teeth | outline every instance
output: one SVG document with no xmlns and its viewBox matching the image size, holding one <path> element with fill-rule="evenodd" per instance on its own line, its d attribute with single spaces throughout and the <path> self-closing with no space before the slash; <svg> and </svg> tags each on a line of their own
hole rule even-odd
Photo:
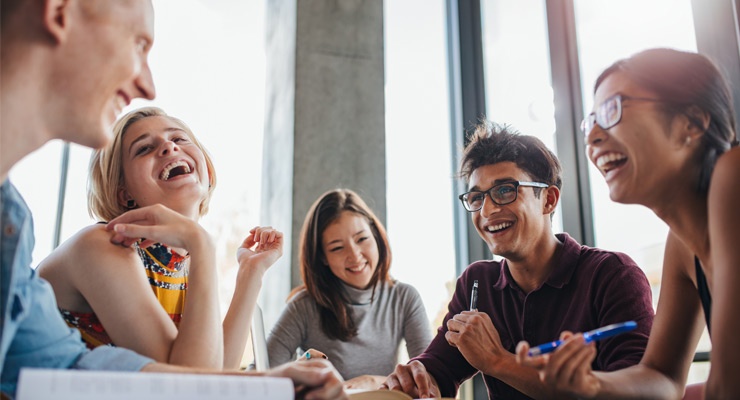
<svg viewBox="0 0 740 400">
<path fill-rule="evenodd" d="M 186 171 L 186 173 L 190 173 L 190 166 L 184 161 L 178 161 L 167 165 L 162 172 L 160 176 L 160 179 L 165 181 L 169 179 L 169 175 L 172 169 L 176 168 L 177 167 L 184 167 Z"/>
<path fill-rule="evenodd" d="M 494 232 L 511 226 L 514 224 L 511 222 L 505 222 L 495 225 L 486 227 L 489 232 Z"/>
<path fill-rule="evenodd" d="M 608 163 L 621 160 L 626 159 L 626 156 L 622 154 L 618 153 L 608 153 L 597 158 L 596 163 L 597 167 L 601 168 L 608 164 Z"/>
<path fill-rule="evenodd" d="M 364 265 L 360 265 L 360 266 L 349 268 L 348 269 L 353 272 L 357 272 L 361 271 L 364 267 Z"/>
</svg>

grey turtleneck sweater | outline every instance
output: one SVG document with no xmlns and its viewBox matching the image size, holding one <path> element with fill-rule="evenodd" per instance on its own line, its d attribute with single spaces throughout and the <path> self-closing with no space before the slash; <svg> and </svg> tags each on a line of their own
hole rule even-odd
<svg viewBox="0 0 740 400">
<path fill-rule="evenodd" d="M 296 356 L 296 349 L 305 350 L 312 348 L 325 353 L 344 379 L 350 379 L 362 375 L 388 375 L 393 371 L 398 361 L 398 354 L 401 340 L 405 339 L 409 357 L 414 357 L 422 353 L 431 340 L 432 330 L 422 302 L 418 293 L 411 285 L 397 282 L 391 286 L 379 284 L 372 302 L 372 289 L 362 290 L 343 285 L 349 294 L 352 304 L 353 319 L 358 329 L 358 335 L 346 342 L 329 339 L 321 328 L 318 308 L 312 297 L 304 290 L 295 295 L 288 303 L 280 318 L 272 330 L 267 341 L 270 365 L 272 367 L 294 360 Z"/>
</svg>

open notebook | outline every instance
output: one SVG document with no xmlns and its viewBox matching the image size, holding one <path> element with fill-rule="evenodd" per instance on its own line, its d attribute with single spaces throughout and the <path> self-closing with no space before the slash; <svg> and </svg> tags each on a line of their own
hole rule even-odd
<svg viewBox="0 0 740 400">
<path fill-rule="evenodd" d="M 378 390 L 348 389 L 347 392 L 349 396 L 349 400 L 415 400 L 410 396 L 400 391 Z M 436 398 L 440 400 L 455 400 L 452 398 Z M 426 400 L 424 399 L 416 399 L 419 400 Z"/>
<path fill-rule="evenodd" d="M 293 382 L 287 378 L 222 375 L 176 374 L 131 372 L 93 371 L 49 369 L 33 369 L 23 368 L 20 374 L 17 393 L 17 400 L 97 400 L 101 399 L 114 400 L 196 400 L 207 399 L 234 400 L 294 400 Z"/>
</svg>

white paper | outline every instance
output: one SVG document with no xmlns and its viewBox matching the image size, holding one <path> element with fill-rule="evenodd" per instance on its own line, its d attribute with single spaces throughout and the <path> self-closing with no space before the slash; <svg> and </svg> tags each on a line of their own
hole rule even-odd
<svg viewBox="0 0 740 400">
<path fill-rule="evenodd" d="M 26 368 L 21 370 L 17 392 L 17 400 L 96 400 L 100 399 L 121 400 L 187 400 L 214 399 L 229 400 L 233 399 L 246 400 L 294 400 L 294 390 L 292 381 L 287 378 L 244 376 L 128 372 L 67 370 L 53 369 L 30 369 Z"/>
</svg>

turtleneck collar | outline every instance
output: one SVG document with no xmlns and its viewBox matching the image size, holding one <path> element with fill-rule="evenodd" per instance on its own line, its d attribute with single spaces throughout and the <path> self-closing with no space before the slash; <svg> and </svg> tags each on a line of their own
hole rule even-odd
<svg viewBox="0 0 740 400">
<path fill-rule="evenodd" d="M 343 282 L 341 282 L 343 287 L 349 295 L 351 305 L 368 305 L 372 302 L 373 292 L 373 288 L 369 287 L 366 289 L 360 289 L 350 286 Z M 376 297 L 378 292 L 380 289 L 380 284 L 376 284 Z"/>
</svg>

